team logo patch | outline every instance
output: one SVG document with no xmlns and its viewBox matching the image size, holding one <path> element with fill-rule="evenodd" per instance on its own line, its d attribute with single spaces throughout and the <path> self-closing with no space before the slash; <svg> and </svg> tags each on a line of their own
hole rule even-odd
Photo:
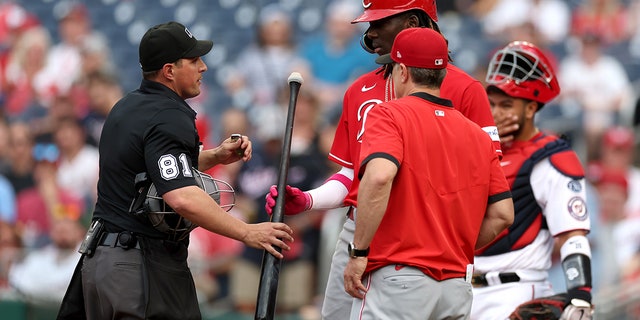
<svg viewBox="0 0 640 320">
<path fill-rule="evenodd" d="M 568 210 L 571 215 L 571 216 L 580 221 L 583 221 L 587 219 L 588 215 L 586 204 L 584 199 L 580 197 L 574 197 L 569 200 L 568 205 Z"/>
<path fill-rule="evenodd" d="M 578 192 L 582 191 L 582 186 L 578 180 L 571 180 L 567 185 L 568 189 L 574 192 Z"/>
<path fill-rule="evenodd" d="M 578 272 L 577 268 L 570 268 L 566 270 L 566 273 L 567 279 L 572 280 L 573 280 L 579 277 L 580 275 L 579 270 Z"/>
</svg>

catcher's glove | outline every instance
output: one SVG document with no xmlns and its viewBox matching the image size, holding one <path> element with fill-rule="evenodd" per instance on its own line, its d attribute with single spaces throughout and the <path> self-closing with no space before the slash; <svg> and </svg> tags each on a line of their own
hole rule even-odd
<svg viewBox="0 0 640 320">
<path fill-rule="evenodd" d="M 549 296 L 536 299 L 523 303 L 516 308 L 509 317 L 510 320 L 591 320 L 593 312 L 592 305 L 585 301 L 577 299 L 570 300 L 566 293 Z"/>
<path fill-rule="evenodd" d="M 569 304 L 569 298 L 565 293 L 536 299 L 523 303 L 516 308 L 509 317 L 510 320 L 558 320 L 562 314 L 565 306 Z"/>
</svg>

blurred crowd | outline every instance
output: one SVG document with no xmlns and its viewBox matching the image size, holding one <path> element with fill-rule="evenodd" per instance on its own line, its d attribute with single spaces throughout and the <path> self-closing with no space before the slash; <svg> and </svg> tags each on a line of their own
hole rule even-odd
<svg viewBox="0 0 640 320">
<path fill-rule="evenodd" d="M 53 13 L 55 25 L 43 25 L 44 17 L 36 15 L 20 2 L 4 1 L 0 3 L 0 298 L 9 294 L 37 303 L 59 303 L 79 257 L 77 248 L 83 237 L 95 202 L 101 127 L 111 107 L 123 94 L 122 82 L 110 51 L 110 40 L 91 20 L 91 5 L 69 1 Z M 538 118 L 538 127 L 567 136 L 583 161 L 589 183 L 590 208 L 593 224 L 590 236 L 594 253 L 594 294 L 625 283 L 640 282 L 640 151 L 639 143 L 640 105 L 637 73 L 625 68 L 630 58 L 640 61 L 640 0 L 458 0 L 438 2 L 440 22 L 445 38 L 457 18 L 476 23 L 483 40 L 497 48 L 513 40 L 528 40 L 545 49 L 553 59 L 562 89 L 561 97 L 545 108 Z M 248 135 L 254 143 L 254 158 L 246 164 L 239 163 L 214 168 L 208 173 L 233 185 L 237 196 L 231 213 L 246 221 L 268 221 L 263 198 L 277 179 L 289 94 L 287 78 L 292 71 L 301 72 L 304 80 L 295 115 L 288 184 L 307 190 L 322 183 L 336 168 L 327 159 L 345 88 L 358 76 L 375 68 L 375 56 L 363 50 L 359 43 L 365 26 L 349 23 L 363 10 L 359 0 L 325 1 L 322 28 L 305 38 L 297 36 L 294 14 L 275 1 L 260 7 L 253 41 L 229 60 L 229 76 L 219 83 L 232 104 L 215 112 L 204 107 L 218 98 L 206 92 L 189 102 L 199 114 L 197 124 L 205 145 L 214 146 L 234 132 Z M 344 214 L 340 209 L 288 217 L 286 221 L 294 230 L 296 241 L 284 258 L 278 293 L 278 311 L 314 315 L 322 298 L 326 270 Z M 262 252 L 197 228 L 191 235 L 190 258 L 202 303 L 228 307 L 252 315 L 258 290 Z M 492 50 L 479 54 L 481 61 L 471 65 L 455 52 L 464 50 L 465 44 L 450 41 L 454 64 L 473 66 L 469 71 L 482 82 Z"/>
</svg>

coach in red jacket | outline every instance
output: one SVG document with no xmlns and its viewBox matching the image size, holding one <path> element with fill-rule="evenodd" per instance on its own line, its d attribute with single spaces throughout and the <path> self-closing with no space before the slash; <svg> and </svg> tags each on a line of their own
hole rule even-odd
<svg viewBox="0 0 640 320">
<path fill-rule="evenodd" d="M 358 213 L 354 241 L 349 245 L 350 260 L 345 271 L 345 290 L 355 297 L 350 319 L 371 319 L 466 318 L 470 311 L 472 299 L 470 277 L 475 249 L 487 244 L 513 222 L 513 205 L 509 188 L 490 137 L 479 127 L 453 108 L 451 101 L 439 97 L 439 88 L 446 74 L 448 51 L 446 42 L 440 34 L 428 28 L 410 28 L 400 32 L 395 40 L 390 54 L 379 57 L 376 61 L 390 66 L 397 99 L 376 106 L 369 112 L 362 140 L 359 175 L 362 179 L 358 192 Z"/>
</svg>

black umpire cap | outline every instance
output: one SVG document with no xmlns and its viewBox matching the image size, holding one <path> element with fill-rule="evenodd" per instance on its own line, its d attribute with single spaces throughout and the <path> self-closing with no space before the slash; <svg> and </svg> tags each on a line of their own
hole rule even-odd
<svg viewBox="0 0 640 320">
<path fill-rule="evenodd" d="M 174 62 L 182 58 L 193 58 L 202 56 L 208 53 L 213 46 L 213 42 L 208 40 L 197 40 L 189 30 L 183 25 L 177 22 L 173 21 L 157 25 L 149 29 L 144 35 L 141 40 L 139 48 L 139 60 L 141 67 L 144 72 L 157 70 L 161 69 L 164 64 Z"/>
</svg>

